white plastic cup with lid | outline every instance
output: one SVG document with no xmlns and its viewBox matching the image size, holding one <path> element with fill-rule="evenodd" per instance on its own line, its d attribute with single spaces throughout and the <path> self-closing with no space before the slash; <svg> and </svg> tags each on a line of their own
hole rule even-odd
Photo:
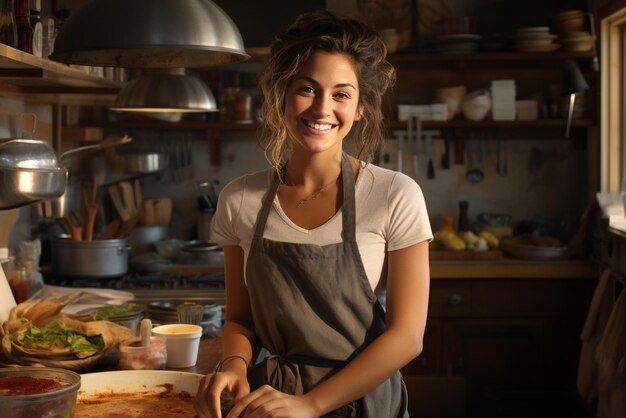
<svg viewBox="0 0 626 418">
<path fill-rule="evenodd" d="M 165 338 L 166 342 L 167 360 L 166 366 L 174 368 L 185 368 L 195 366 L 197 359 L 202 331 L 202 327 L 197 325 L 187 324 L 168 324 L 155 327 L 152 331 L 153 335 L 159 336 Z"/>
</svg>

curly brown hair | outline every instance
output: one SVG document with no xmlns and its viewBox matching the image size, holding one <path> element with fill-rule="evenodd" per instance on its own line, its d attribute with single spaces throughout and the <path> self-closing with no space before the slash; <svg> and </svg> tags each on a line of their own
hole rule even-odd
<svg viewBox="0 0 626 418">
<path fill-rule="evenodd" d="M 319 51 L 342 54 L 350 57 L 354 65 L 359 85 L 359 105 L 362 110 L 361 119 L 355 123 L 350 136 L 350 144 L 356 158 L 370 163 L 383 142 L 383 114 L 381 108 L 383 95 L 395 82 L 395 69 L 387 60 L 387 51 L 385 45 L 372 28 L 355 19 L 338 17 L 325 9 L 301 14 L 290 27 L 276 36 L 270 47 L 268 63 L 260 76 L 259 83 L 264 96 L 264 100 L 261 111 L 263 122 L 261 145 L 270 164 L 278 170 L 291 149 L 284 117 L 285 94 L 292 80 L 314 52 Z"/>
</svg>

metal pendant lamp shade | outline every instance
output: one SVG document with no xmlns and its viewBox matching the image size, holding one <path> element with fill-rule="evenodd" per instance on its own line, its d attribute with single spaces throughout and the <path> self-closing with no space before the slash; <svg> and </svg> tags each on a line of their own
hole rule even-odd
<svg viewBox="0 0 626 418">
<path fill-rule="evenodd" d="M 570 60 L 566 60 L 563 64 L 563 72 L 564 76 L 563 83 L 563 94 L 573 94 L 580 93 L 584 91 L 589 90 L 589 86 L 581 72 L 579 67 L 574 61 Z"/>
<path fill-rule="evenodd" d="M 566 126 L 565 138 L 569 138 L 571 127 L 576 95 L 585 91 L 589 90 L 589 86 L 576 63 L 571 60 L 566 60 L 563 64 L 564 77 L 563 82 L 563 94 L 569 96 L 569 101 L 568 114 Z"/>
<path fill-rule="evenodd" d="M 240 62 L 250 58 L 245 52 L 241 34 L 231 18 L 218 6 L 209 0 L 91 0 L 73 13 L 63 25 L 56 38 L 53 54 L 49 58 L 63 63 L 93 66 L 135 68 L 182 68 L 203 67 Z"/>
<path fill-rule="evenodd" d="M 200 79 L 190 74 L 186 74 L 184 69 L 152 69 L 131 80 L 118 94 L 114 105 L 111 110 L 130 112 L 209 112 L 218 110 L 215 98 L 208 86 Z"/>
</svg>

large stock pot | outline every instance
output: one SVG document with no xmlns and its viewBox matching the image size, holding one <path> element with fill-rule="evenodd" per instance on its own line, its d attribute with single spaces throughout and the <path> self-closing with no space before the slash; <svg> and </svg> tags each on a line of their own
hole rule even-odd
<svg viewBox="0 0 626 418">
<path fill-rule="evenodd" d="M 108 278 L 122 276 L 128 272 L 128 254 L 131 249 L 126 238 L 118 239 L 83 241 L 76 241 L 62 237 L 52 237 L 52 262 L 53 272 L 58 276 L 79 277 Z"/>
</svg>

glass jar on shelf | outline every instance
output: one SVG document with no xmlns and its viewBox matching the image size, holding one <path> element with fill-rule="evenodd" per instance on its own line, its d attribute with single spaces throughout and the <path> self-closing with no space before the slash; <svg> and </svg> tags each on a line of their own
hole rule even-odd
<svg viewBox="0 0 626 418">
<path fill-rule="evenodd" d="M 29 0 L 15 0 L 14 7 L 17 36 L 17 48 L 28 53 L 32 53 L 33 41 L 33 36 L 34 32 L 30 22 L 30 5 Z"/>
<path fill-rule="evenodd" d="M 240 91 L 239 80 L 239 73 L 235 71 L 225 71 L 221 74 L 219 96 L 220 120 L 225 121 L 234 121 L 234 110 L 235 102 Z"/>
<path fill-rule="evenodd" d="M 13 48 L 17 48 L 18 37 L 16 21 L 14 11 L 14 5 L 13 0 L 0 0 L 2 3 L 0 11 L 0 42 Z"/>
</svg>

